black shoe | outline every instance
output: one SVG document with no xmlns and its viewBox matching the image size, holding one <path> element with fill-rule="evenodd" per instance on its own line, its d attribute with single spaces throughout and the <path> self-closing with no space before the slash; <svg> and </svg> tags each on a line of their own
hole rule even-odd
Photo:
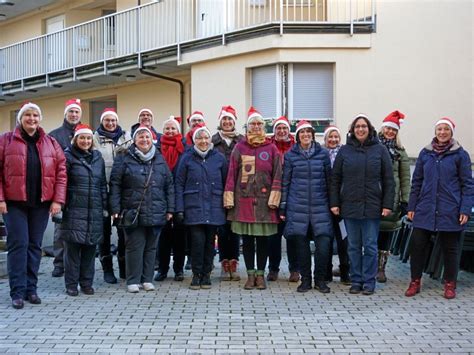
<svg viewBox="0 0 474 355">
<path fill-rule="evenodd" d="M 157 272 L 155 275 L 154 280 L 156 281 L 160 281 L 160 282 L 165 280 L 167 277 L 167 273 Z"/>
<path fill-rule="evenodd" d="M 15 309 L 22 309 L 24 306 L 24 300 L 20 298 L 16 298 L 18 299 L 13 299 L 12 302 L 12 307 Z"/>
<path fill-rule="evenodd" d="M 349 291 L 350 294 L 358 294 L 362 291 L 362 287 L 359 285 L 352 285 Z"/>
<path fill-rule="evenodd" d="M 374 289 L 370 288 L 365 288 L 362 290 L 362 294 L 365 295 L 370 295 L 374 294 Z"/>
<path fill-rule="evenodd" d="M 303 293 L 308 291 L 312 289 L 311 280 L 302 279 L 301 283 L 300 284 L 297 288 L 297 292 Z"/>
<path fill-rule="evenodd" d="M 352 283 L 351 284 L 351 279 L 349 275 L 341 275 L 340 280 L 343 285 L 351 285 Z"/>
<path fill-rule="evenodd" d="M 93 287 L 89 286 L 82 287 L 81 285 L 81 291 L 86 295 L 94 295 L 95 291 Z"/>
<path fill-rule="evenodd" d="M 184 276 L 183 272 L 177 272 L 176 274 L 175 272 L 174 281 L 182 281 L 184 280 Z"/>
<path fill-rule="evenodd" d="M 41 301 L 40 297 L 36 294 L 31 294 L 27 296 L 27 301 L 28 299 L 29 303 L 34 304 L 41 304 L 42 301 Z"/>
<path fill-rule="evenodd" d="M 201 288 L 201 276 L 197 274 L 193 274 L 192 280 L 190 285 L 189 288 L 193 290 L 197 290 Z"/>
<path fill-rule="evenodd" d="M 117 282 L 117 278 L 115 276 L 113 271 L 104 271 L 104 281 L 107 283 L 112 284 L 116 284 Z"/>
<path fill-rule="evenodd" d="M 325 281 L 315 281 L 315 285 L 314 288 L 320 292 L 323 293 L 330 293 L 330 289 Z"/>
<path fill-rule="evenodd" d="M 200 287 L 203 289 L 209 289 L 211 288 L 211 284 L 210 273 L 202 275 L 200 282 Z"/>
<path fill-rule="evenodd" d="M 67 295 L 74 297 L 78 296 L 78 292 L 77 288 L 67 288 L 66 291 Z"/>
<path fill-rule="evenodd" d="M 64 268 L 61 268 L 57 266 L 55 266 L 52 272 L 52 277 L 62 277 L 64 274 Z"/>
</svg>

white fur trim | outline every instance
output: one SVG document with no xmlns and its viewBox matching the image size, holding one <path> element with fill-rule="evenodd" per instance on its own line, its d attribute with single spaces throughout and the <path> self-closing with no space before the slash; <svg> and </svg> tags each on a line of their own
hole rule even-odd
<svg viewBox="0 0 474 355">
<path fill-rule="evenodd" d="M 106 111 L 102 113 L 100 119 L 100 123 L 102 123 L 102 122 L 105 117 L 106 116 L 110 115 L 114 116 L 117 120 L 117 122 L 119 122 L 119 118 L 117 113 L 113 111 Z"/>
<path fill-rule="evenodd" d="M 30 103 L 27 103 L 21 107 L 17 115 L 17 122 L 20 123 L 22 115 L 27 111 L 30 110 L 34 110 L 38 112 L 40 117 L 40 122 L 43 118 L 41 110 L 39 106 L 33 103 L 29 102 Z"/>
<path fill-rule="evenodd" d="M 203 131 L 207 132 L 207 133 L 211 138 L 211 134 L 209 130 L 206 126 L 202 127 L 201 127 L 195 130 L 195 132 L 193 134 L 192 139 L 194 143 L 196 137 L 199 132 Z"/>
<path fill-rule="evenodd" d="M 454 127 L 452 122 L 448 120 L 445 119 L 441 119 L 436 122 L 435 127 L 439 125 L 440 124 L 446 124 L 450 127 L 452 132 L 454 133 Z"/>
<path fill-rule="evenodd" d="M 138 122 L 140 122 L 140 115 L 144 112 L 149 112 L 151 114 L 152 118 L 152 123 L 154 119 L 154 115 L 151 109 L 145 108 L 144 108 L 140 110 L 138 114 Z"/>
<path fill-rule="evenodd" d="M 174 123 L 177 128 L 179 133 L 181 133 L 181 129 L 180 124 L 174 117 L 175 116 L 170 116 L 168 119 L 163 122 L 163 124 L 162 131 L 164 132 L 165 127 L 167 123 L 172 122 L 170 123 Z"/>
<path fill-rule="evenodd" d="M 384 127 L 389 127 L 399 130 L 400 128 L 397 124 L 393 122 L 387 121 L 388 122 L 383 122 L 381 126 Z"/>
<path fill-rule="evenodd" d="M 295 135 L 296 137 L 298 134 L 298 133 L 301 129 L 310 128 L 313 130 L 315 129 L 311 126 L 311 124 L 310 123 L 306 123 L 296 128 Z"/>
</svg>

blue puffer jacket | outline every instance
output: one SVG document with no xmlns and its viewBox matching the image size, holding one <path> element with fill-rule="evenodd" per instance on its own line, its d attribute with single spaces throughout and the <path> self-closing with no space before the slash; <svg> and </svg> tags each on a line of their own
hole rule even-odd
<svg viewBox="0 0 474 355">
<path fill-rule="evenodd" d="M 310 223 L 312 230 L 314 236 L 323 235 L 333 235 L 331 212 L 330 214 L 328 195 L 330 169 L 330 161 L 328 151 L 322 147 L 316 141 L 313 145 L 313 150 L 309 157 L 306 157 L 299 144 L 294 145 L 289 152 L 285 154 L 283 172 L 282 195 L 280 206 L 280 213 L 286 216 L 286 224 L 284 232 L 285 237 L 290 238 L 297 236 L 302 237 L 306 236 Z"/>
<path fill-rule="evenodd" d="M 413 226 L 431 231 L 461 231 L 464 227 L 459 224 L 459 215 L 464 214 L 470 216 L 474 197 L 474 186 L 469 155 L 456 141 L 449 151 L 441 155 L 436 154 L 430 144 L 421 151 L 417 160 L 412 179 L 412 187 L 409 200 L 408 211 L 415 211 Z"/>
<path fill-rule="evenodd" d="M 184 224 L 189 225 L 205 224 L 214 225 L 224 225 L 226 222 L 226 217 L 223 205 L 223 194 L 227 173 L 228 166 L 224 155 L 218 152 L 214 149 L 210 150 L 204 159 L 198 155 L 193 147 L 184 153 L 181 157 L 176 174 L 176 212 L 184 212 L 185 219 Z"/>
<path fill-rule="evenodd" d="M 118 214 L 124 209 L 138 208 L 139 203 L 142 198 L 145 185 L 152 165 L 153 169 L 149 187 L 146 192 L 140 211 L 138 225 L 141 226 L 157 226 L 166 224 L 166 213 L 173 213 L 175 210 L 175 200 L 173 178 L 171 173 L 161 153 L 156 149 L 154 158 L 148 162 L 141 161 L 135 153 L 135 146 L 133 143 L 126 154 L 121 154 L 115 158 L 110 180 L 110 209 L 112 214 Z"/>
</svg>

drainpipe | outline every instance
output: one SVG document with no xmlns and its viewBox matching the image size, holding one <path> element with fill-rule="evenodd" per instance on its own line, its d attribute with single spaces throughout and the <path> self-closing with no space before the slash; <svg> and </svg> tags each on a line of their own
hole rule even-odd
<svg viewBox="0 0 474 355">
<path fill-rule="evenodd" d="M 184 124 L 185 120 L 184 113 L 184 83 L 180 80 L 162 75 L 154 73 L 155 72 L 146 71 L 142 66 L 139 70 L 142 74 L 150 76 L 168 81 L 170 81 L 178 84 L 180 88 L 180 115 L 182 119 L 181 126 L 181 132 L 184 132 Z"/>
</svg>

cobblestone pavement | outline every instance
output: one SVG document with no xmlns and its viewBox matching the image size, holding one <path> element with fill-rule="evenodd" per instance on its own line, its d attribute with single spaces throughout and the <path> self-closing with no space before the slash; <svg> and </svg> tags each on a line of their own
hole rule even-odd
<svg viewBox="0 0 474 355">
<path fill-rule="evenodd" d="M 191 274 L 187 270 L 185 282 L 174 282 L 171 278 L 158 284 L 155 292 L 126 293 L 124 284 L 110 285 L 104 283 L 98 261 L 95 284 L 96 294 L 91 296 L 68 297 L 64 291 L 63 279 L 51 278 L 52 258 L 43 258 L 38 292 L 43 301 L 42 305 L 26 304 L 23 310 L 14 310 L 10 305 L 8 281 L 0 278 L 0 353 L 198 353 L 424 353 L 474 353 L 474 274 L 461 272 L 458 284 L 458 298 L 448 301 L 442 297 L 442 284 L 425 276 L 422 292 L 413 298 L 403 297 L 409 274 L 408 265 L 400 262 L 397 257 L 392 256 L 388 265 L 388 284 L 378 286 L 373 296 L 349 295 L 347 286 L 340 285 L 337 279 L 331 283 L 331 294 L 324 295 L 314 290 L 304 294 L 295 293 L 296 285 L 287 283 L 287 262 L 283 261 L 281 279 L 270 284 L 266 291 L 243 291 L 244 277 L 241 282 L 218 282 L 220 269 L 217 263 L 212 277 L 213 285 L 212 290 L 188 290 Z M 240 269 L 243 277 L 243 262 Z"/>
</svg>

